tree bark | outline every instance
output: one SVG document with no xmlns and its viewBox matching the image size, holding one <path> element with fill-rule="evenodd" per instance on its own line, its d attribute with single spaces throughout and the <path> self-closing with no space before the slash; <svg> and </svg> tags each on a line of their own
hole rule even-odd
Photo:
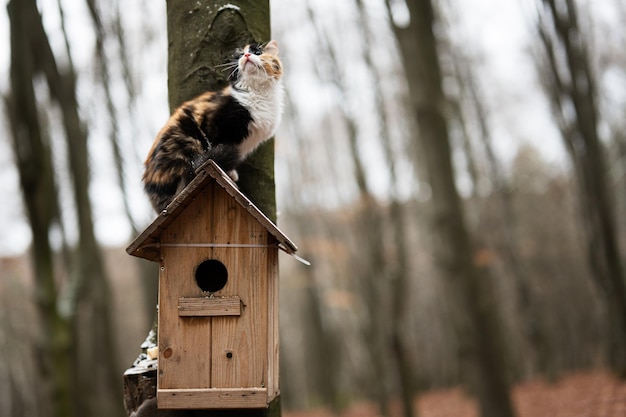
<svg viewBox="0 0 626 417">
<path fill-rule="evenodd" d="M 215 66 L 230 61 L 234 50 L 252 42 L 266 42 L 270 40 L 270 23 L 269 0 L 256 1 L 252 0 L 221 1 L 167 0 L 168 18 L 169 60 L 168 68 L 169 80 L 168 85 L 170 110 L 205 91 L 220 89 L 227 84 L 228 73 Z M 274 141 L 270 140 L 261 145 L 242 165 L 238 170 L 240 177 L 238 185 L 257 207 L 272 220 L 276 221 L 276 210 L 274 172 Z"/>
<path fill-rule="evenodd" d="M 506 375 L 505 356 L 501 342 L 487 278 L 487 271 L 480 269 L 473 261 L 474 249 L 465 223 L 462 203 L 456 189 L 446 117 L 446 101 L 443 94 L 437 44 L 434 34 L 435 17 L 431 0 L 407 0 L 411 20 L 409 27 L 405 29 L 394 26 L 404 63 L 410 90 L 411 104 L 419 130 L 419 139 L 426 164 L 431 188 L 434 220 L 432 224 L 435 234 L 436 257 L 443 273 L 444 283 L 448 297 L 456 308 L 454 323 L 461 346 L 461 353 L 466 381 L 478 396 L 482 417 L 513 417 L 514 413 L 509 394 L 509 382 Z"/>
</svg>

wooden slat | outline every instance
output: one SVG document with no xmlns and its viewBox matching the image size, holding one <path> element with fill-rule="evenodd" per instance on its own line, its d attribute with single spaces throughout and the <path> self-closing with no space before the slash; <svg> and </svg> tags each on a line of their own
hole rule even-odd
<svg viewBox="0 0 626 417">
<path fill-rule="evenodd" d="M 267 315 L 266 311 L 267 295 L 267 253 L 270 249 L 276 252 L 274 248 L 262 247 L 258 248 L 214 248 L 213 255 L 227 266 L 229 273 L 228 283 L 220 293 L 220 296 L 239 296 L 242 301 L 242 315 L 235 320 L 227 317 L 216 317 L 212 319 L 212 369 L 211 376 L 212 388 L 266 387 L 266 367 Z M 213 220 L 215 241 L 226 242 L 243 242 L 263 245 L 268 243 L 268 231 L 234 200 L 227 197 L 213 200 Z"/>
<path fill-rule="evenodd" d="M 179 316 L 237 316 L 241 315 L 241 299 L 237 296 L 232 296 L 230 297 L 187 297 L 179 298 L 178 310 Z"/>
<path fill-rule="evenodd" d="M 198 298 L 205 295 L 198 286 L 195 277 L 195 267 L 207 259 L 215 259 L 213 248 L 162 247 L 164 259 L 159 291 L 159 374 L 158 389 L 182 389 L 211 388 L 212 362 L 209 355 L 212 349 L 212 335 L 213 317 L 180 317 L 178 310 L 180 297 Z M 177 217 L 161 234 L 161 239 L 165 242 L 192 243 L 211 241 L 215 239 L 211 201 L 218 199 L 216 183 L 211 183 L 189 204 L 183 215 Z M 234 296 L 240 294 L 216 292 L 216 296 Z M 164 353 L 168 346 L 172 353 L 168 358 Z M 226 264 L 229 273 L 233 266 Z"/>
<path fill-rule="evenodd" d="M 278 251 L 268 252 L 268 260 L 267 264 L 268 270 L 268 285 L 267 289 L 268 293 L 267 309 L 268 319 L 267 354 L 268 368 L 267 383 L 269 402 L 279 394 L 279 299 L 278 301 L 279 294 Z"/>
<path fill-rule="evenodd" d="M 208 254 L 201 250 L 190 251 L 183 248 L 172 247 L 164 249 L 165 259 L 162 264 L 163 268 L 159 282 L 159 378 L 158 383 L 160 388 L 176 389 L 191 388 L 210 388 L 211 362 L 204 353 L 211 351 L 211 317 L 179 317 L 178 308 L 180 296 L 198 297 L 202 296 L 202 292 L 195 282 L 193 267 L 207 258 Z M 175 227 L 171 232 L 178 231 Z"/>
<path fill-rule="evenodd" d="M 263 408 L 267 407 L 268 402 L 267 395 L 267 389 L 263 388 L 236 388 L 232 389 L 159 389 L 157 392 L 158 409 L 230 409 Z"/>
</svg>

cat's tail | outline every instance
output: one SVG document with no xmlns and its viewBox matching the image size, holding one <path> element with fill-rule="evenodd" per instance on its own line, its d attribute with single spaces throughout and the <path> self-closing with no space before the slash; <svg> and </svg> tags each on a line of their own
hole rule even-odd
<svg viewBox="0 0 626 417">
<path fill-rule="evenodd" d="M 164 210 L 180 191 L 182 191 L 189 182 L 193 176 L 188 163 L 183 160 L 175 160 L 170 162 L 165 166 L 153 166 L 148 162 L 143 176 L 144 188 L 155 211 L 159 213 Z"/>
<path fill-rule="evenodd" d="M 208 145 L 203 152 L 199 152 L 196 148 L 194 157 L 184 157 L 178 152 L 155 152 L 147 159 L 143 176 L 144 188 L 155 211 L 159 213 L 167 207 L 171 202 L 189 183 L 195 176 L 198 168 L 209 159 L 214 160 L 225 172 L 230 172 L 236 169 L 240 161 L 240 154 L 235 145 L 218 144 L 214 146 Z"/>
</svg>

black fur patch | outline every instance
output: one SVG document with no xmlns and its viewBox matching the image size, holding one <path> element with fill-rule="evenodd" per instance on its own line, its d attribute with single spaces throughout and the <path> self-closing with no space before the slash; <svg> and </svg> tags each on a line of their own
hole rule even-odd
<svg viewBox="0 0 626 417">
<path fill-rule="evenodd" d="M 182 109 L 185 116 L 180 118 L 179 123 L 180 128 L 182 133 L 186 136 L 194 138 L 198 140 L 202 143 L 202 148 L 206 151 L 211 147 L 210 143 L 208 143 L 207 138 L 203 133 L 198 125 L 195 120 L 192 107 L 186 107 Z"/>
<path fill-rule="evenodd" d="M 175 178 L 173 181 L 165 184 L 158 184 L 146 182 L 144 188 L 149 197 L 153 207 L 158 212 L 162 211 L 172 200 L 174 198 L 177 191 L 180 180 Z"/>
<path fill-rule="evenodd" d="M 214 114 L 210 116 L 210 120 L 202 120 L 202 127 L 207 137 L 213 146 L 220 144 L 231 145 L 238 145 L 249 135 L 249 125 L 253 120 L 249 111 L 230 95 L 228 96 L 223 96 L 222 101 L 219 105 Z"/>
<path fill-rule="evenodd" d="M 175 180 L 165 184 L 145 183 L 144 188 L 148 194 L 157 194 L 162 195 L 173 196 L 177 190 L 179 181 Z"/>
<path fill-rule="evenodd" d="M 250 53 L 257 55 L 261 55 L 263 51 L 261 45 L 257 44 L 251 44 L 248 49 Z"/>
<path fill-rule="evenodd" d="M 227 172 L 237 168 L 241 158 L 238 148 L 234 145 L 218 144 L 211 151 L 209 157 L 215 161 L 221 168 Z"/>
</svg>

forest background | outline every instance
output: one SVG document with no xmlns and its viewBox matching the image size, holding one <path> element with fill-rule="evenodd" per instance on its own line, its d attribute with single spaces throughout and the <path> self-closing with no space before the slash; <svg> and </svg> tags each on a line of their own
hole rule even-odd
<svg viewBox="0 0 626 417">
<path fill-rule="evenodd" d="M 323 405 L 338 410 L 361 398 L 375 399 L 383 416 L 396 396 L 464 383 L 480 398 L 481 392 L 463 370 L 477 355 L 460 318 L 468 314 L 450 282 L 467 271 L 450 268 L 440 226 L 450 220 L 437 203 L 437 181 L 446 175 L 430 157 L 421 110 L 433 111 L 444 119 L 455 183 L 462 200 L 461 222 L 471 238 L 466 255 L 483 274 L 479 280 L 501 353 L 489 358 L 510 383 L 541 375 L 552 379 L 576 369 L 605 368 L 625 376 L 626 333 L 623 261 L 626 195 L 625 79 L 626 7 L 619 1 L 473 1 L 447 0 L 434 3 L 433 43 L 412 51 L 436 50 L 440 82 L 429 84 L 421 55 L 408 53 L 417 39 L 415 27 L 427 13 L 414 12 L 429 2 L 396 0 L 301 1 L 272 0 L 272 37 L 278 40 L 285 69 L 287 111 L 276 141 L 278 224 L 295 240 L 312 266 L 306 267 L 289 258 L 281 259 L 281 388 L 284 407 L 295 410 Z M 155 271 L 124 254 L 123 246 L 154 218 L 140 185 L 143 158 L 167 115 L 167 40 L 164 2 L 23 1 L 11 0 L 0 18 L 0 107 L 0 193 L 4 196 L 0 227 L 0 416 L 122 416 L 121 372 L 133 362 L 154 314 L 156 283 Z M 425 93 L 439 83 L 442 96 L 435 100 Z"/>
</svg>

